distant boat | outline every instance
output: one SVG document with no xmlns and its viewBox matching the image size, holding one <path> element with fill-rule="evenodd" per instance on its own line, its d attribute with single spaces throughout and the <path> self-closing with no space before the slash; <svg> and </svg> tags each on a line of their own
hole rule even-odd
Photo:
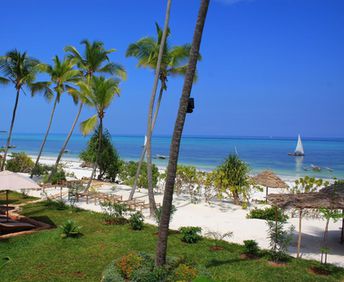
<svg viewBox="0 0 344 282">
<path fill-rule="evenodd" d="M 168 157 L 164 155 L 157 154 L 156 157 L 156 159 L 165 159 Z"/>
<path fill-rule="evenodd" d="M 311 164 L 311 166 L 310 166 L 313 171 L 321 171 L 321 167 Z"/>
<path fill-rule="evenodd" d="M 304 155 L 304 150 L 300 135 L 299 133 L 298 138 L 298 139 L 295 151 L 293 152 L 295 153 L 290 153 L 287 155 L 294 156 L 304 156 L 305 154 Z"/>
</svg>

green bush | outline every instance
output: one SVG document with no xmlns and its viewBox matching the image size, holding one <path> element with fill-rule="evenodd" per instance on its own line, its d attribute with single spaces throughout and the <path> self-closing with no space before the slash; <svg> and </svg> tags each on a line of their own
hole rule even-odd
<svg viewBox="0 0 344 282">
<path fill-rule="evenodd" d="M 120 180 L 125 184 L 131 186 L 134 184 L 136 172 L 138 167 L 138 162 L 130 161 L 128 162 L 122 162 L 120 169 L 119 176 Z M 148 186 L 147 169 L 147 163 L 143 161 L 141 168 L 140 175 L 138 179 L 137 187 L 147 188 Z M 158 181 L 159 173 L 158 168 L 153 163 L 152 168 L 152 179 L 153 187 L 156 187 Z"/>
<path fill-rule="evenodd" d="M 198 273 L 197 269 L 194 268 L 185 264 L 181 264 L 175 269 L 174 274 L 174 281 L 192 281 L 197 277 Z"/>
<path fill-rule="evenodd" d="M 192 244 L 193 243 L 197 243 L 201 238 L 200 234 L 202 230 L 202 228 L 200 227 L 196 227 L 191 226 L 187 227 L 181 227 L 179 230 L 182 235 L 182 239 L 181 240 L 186 243 Z"/>
<path fill-rule="evenodd" d="M 46 206 L 53 209 L 60 210 L 64 210 L 68 209 L 68 205 L 66 205 L 66 203 L 62 200 L 50 200 L 48 199 L 46 203 Z"/>
<path fill-rule="evenodd" d="M 50 181 L 49 178 L 49 173 L 45 174 L 43 177 L 43 182 L 46 183 L 50 182 L 52 184 L 56 184 L 62 181 L 65 181 L 66 179 L 66 174 L 62 167 L 60 165 L 57 169 L 57 171 L 50 177 Z"/>
<path fill-rule="evenodd" d="M 252 210 L 251 210 L 249 214 L 248 213 L 247 218 L 261 219 L 266 220 L 270 220 L 275 221 L 275 208 L 271 207 L 267 207 L 269 208 L 261 209 L 256 208 Z M 281 222 L 285 222 L 287 221 L 289 217 L 286 215 L 284 213 L 282 209 L 278 209 L 277 212 L 277 220 Z"/>
<path fill-rule="evenodd" d="M 135 230 L 142 230 L 144 225 L 144 218 L 141 212 L 136 212 L 130 216 L 129 223 L 132 229 Z"/>
<path fill-rule="evenodd" d="M 254 240 L 244 240 L 244 253 L 248 255 L 257 256 L 258 256 L 259 252 L 259 248 L 257 242 Z"/>
<path fill-rule="evenodd" d="M 67 220 L 60 228 L 62 229 L 62 236 L 65 237 L 71 237 L 76 238 L 74 237 L 79 237 L 81 234 L 80 229 L 81 231 L 81 226 L 78 226 L 75 221 L 71 220 Z"/>
<path fill-rule="evenodd" d="M 104 219 L 107 224 L 125 224 L 127 221 L 125 217 L 124 217 L 128 209 L 127 205 L 126 205 L 122 203 L 113 203 L 109 201 L 105 201 L 100 203 L 103 214 Z"/>
<path fill-rule="evenodd" d="M 97 167 L 99 170 L 98 179 L 102 179 L 106 178 L 113 182 L 115 181 L 121 165 L 121 161 L 117 152 L 111 141 L 111 136 L 107 130 L 105 130 L 102 137 L 101 148 L 101 152 L 98 159 L 97 163 Z M 93 166 L 93 164 L 96 160 L 96 156 L 98 151 L 98 131 L 96 130 L 93 135 L 89 141 L 86 149 L 80 153 L 80 158 L 86 166 Z"/>
<path fill-rule="evenodd" d="M 160 207 L 158 207 L 155 211 L 154 217 L 157 223 L 158 226 L 160 224 L 160 220 L 162 211 L 162 206 Z M 177 209 L 176 208 L 173 204 L 171 207 L 170 216 L 170 221 L 171 221 L 173 216 Z"/>
<path fill-rule="evenodd" d="M 15 172 L 30 173 L 34 166 L 34 163 L 30 157 L 24 152 L 21 152 L 17 153 L 12 153 L 11 155 L 11 159 L 8 160 L 6 165 L 6 169 L 10 171 Z"/>
<path fill-rule="evenodd" d="M 52 171 L 53 167 L 52 165 L 41 164 L 37 164 L 37 166 L 33 168 L 33 174 L 38 176 L 50 174 L 49 173 Z"/>
</svg>

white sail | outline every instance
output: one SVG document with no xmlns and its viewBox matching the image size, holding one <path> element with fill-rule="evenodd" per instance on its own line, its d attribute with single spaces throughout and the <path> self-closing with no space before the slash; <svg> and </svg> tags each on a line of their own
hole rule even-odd
<svg viewBox="0 0 344 282">
<path fill-rule="evenodd" d="M 298 140 L 297 145 L 295 150 L 295 154 L 298 155 L 304 155 L 304 151 L 301 139 L 300 134 L 298 136 Z"/>
</svg>

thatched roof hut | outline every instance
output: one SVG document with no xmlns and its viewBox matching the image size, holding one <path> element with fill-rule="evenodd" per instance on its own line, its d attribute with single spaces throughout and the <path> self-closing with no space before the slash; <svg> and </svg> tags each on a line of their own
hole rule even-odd
<svg viewBox="0 0 344 282">
<path fill-rule="evenodd" d="M 341 209 L 344 216 L 344 183 L 336 183 L 322 189 L 318 192 L 305 193 L 293 194 L 274 194 L 268 195 L 268 201 L 271 205 L 285 209 L 286 208 L 295 208 L 299 209 L 299 232 L 298 247 L 297 256 L 299 257 L 300 252 L 301 240 L 301 229 L 302 209 L 318 209 L 323 208 L 337 210 Z M 344 217 L 342 221 L 341 241 L 343 244 L 344 240 Z"/>
<path fill-rule="evenodd" d="M 280 178 L 274 173 L 272 171 L 268 170 L 267 170 L 260 173 L 254 177 L 252 177 L 253 182 L 258 185 L 266 187 L 266 200 L 267 202 L 268 193 L 268 189 L 271 188 L 289 188 L 289 186 Z"/>
<path fill-rule="evenodd" d="M 273 172 L 269 170 L 267 170 L 260 173 L 254 177 L 252 177 L 252 180 L 258 185 L 271 188 L 288 188 L 288 185 L 279 177 Z"/>
</svg>

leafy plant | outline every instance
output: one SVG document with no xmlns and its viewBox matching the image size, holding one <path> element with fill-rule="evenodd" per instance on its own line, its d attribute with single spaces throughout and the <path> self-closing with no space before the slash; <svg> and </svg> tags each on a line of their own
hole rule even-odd
<svg viewBox="0 0 344 282">
<path fill-rule="evenodd" d="M 55 172 L 50 176 L 50 181 L 49 180 L 49 175 L 48 173 L 43 176 L 43 182 L 46 183 L 51 182 L 49 183 L 53 184 L 56 184 L 62 181 L 65 181 L 66 179 L 66 174 L 62 167 L 60 165 Z"/>
<path fill-rule="evenodd" d="M 248 175 L 249 171 L 249 166 L 236 155 L 229 155 L 229 157 L 225 160 L 223 164 L 216 168 L 213 172 L 212 179 L 213 177 L 213 184 L 217 191 L 220 198 L 225 194 L 233 198 L 235 204 L 240 204 L 240 199 L 243 201 L 247 201 L 249 196 L 251 181 Z"/>
<path fill-rule="evenodd" d="M 122 257 L 117 261 L 116 265 L 124 279 L 131 279 L 133 272 L 141 267 L 143 263 L 143 258 L 139 255 L 135 253 L 129 253 L 129 254 Z"/>
<path fill-rule="evenodd" d="M 136 212 L 130 216 L 129 223 L 132 229 L 135 230 L 142 230 L 144 225 L 144 218 L 141 212 Z"/>
<path fill-rule="evenodd" d="M 195 167 L 191 166 L 178 165 L 177 169 L 175 183 L 175 189 L 177 194 L 183 193 L 187 192 L 190 196 L 191 200 L 192 203 L 197 202 L 196 196 L 199 194 L 200 186 L 199 176 Z"/>
<path fill-rule="evenodd" d="M 259 255 L 259 250 L 260 252 L 257 242 L 254 240 L 244 240 L 244 253 L 248 255 L 255 256 L 255 257 Z"/>
<path fill-rule="evenodd" d="M 233 232 L 219 233 L 221 232 L 211 231 L 207 231 L 209 232 L 205 233 L 205 236 L 210 238 L 213 239 L 214 243 L 215 246 L 219 246 L 220 243 L 227 237 L 227 238 L 231 238 L 233 236 Z"/>
<path fill-rule="evenodd" d="M 122 224 L 126 223 L 126 220 L 124 216 L 128 209 L 127 205 L 126 205 L 122 203 L 113 203 L 109 201 L 105 201 L 100 203 L 103 213 L 104 219 L 107 224 Z"/>
<path fill-rule="evenodd" d="M 175 281 L 192 281 L 197 277 L 198 273 L 197 269 L 196 269 L 191 266 L 184 264 L 179 264 L 179 266 L 175 269 L 174 273 L 174 277 Z"/>
<path fill-rule="evenodd" d="M 111 136 L 107 130 L 104 130 L 102 137 L 100 153 L 97 162 L 97 166 L 99 170 L 98 179 L 106 178 L 114 182 L 120 169 L 121 163 L 118 153 L 113 145 L 111 140 Z M 95 162 L 98 149 L 98 138 L 99 134 L 97 129 L 92 136 L 89 141 L 85 150 L 80 153 L 80 159 L 84 162 L 84 166 L 92 167 L 93 163 Z"/>
<path fill-rule="evenodd" d="M 123 162 L 121 165 L 119 175 L 120 180 L 125 184 L 131 186 L 134 184 L 136 172 L 138 168 L 138 163 L 133 161 L 128 161 L 130 162 Z M 140 175 L 138 179 L 137 186 L 139 187 L 146 188 L 148 187 L 147 168 L 147 163 L 143 161 L 141 168 Z M 152 164 L 152 179 L 153 187 L 156 187 L 158 180 L 159 175 L 159 171 L 156 165 Z"/>
<path fill-rule="evenodd" d="M 67 220 L 60 228 L 62 229 L 62 236 L 65 237 L 71 237 L 76 238 L 74 237 L 79 237 L 81 234 L 80 229 L 81 231 L 81 226 L 77 225 L 75 221 L 71 220 Z"/>
<path fill-rule="evenodd" d="M 34 163 L 30 157 L 24 152 L 21 152 L 17 153 L 12 153 L 11 156 L 11 160 L 10 158 L 7 162 L 6 169 L 10 171 L 15 172 L 30 173 L 34 166 Z"/>
<path fill-rule="evenodd" d="M 259 209 L 257 208 L 253 209 L 247 214 L 247 218 L 261 219 L 265 220 L 269 220 L 273 221 L 276 220 L 276 213 L 275 208 L 271 207 L 268 207 L 264 209 Z M 281 222 L 285 222 L 287 221 L 289 217 L 285 214 L 284 213 L 282 209 L 277 209 L 277 220 Z"/>
<path fill-rule="evenodd" d="M 202 230 L 202 228 L 200 227 L 188 226 L 190 227 L 181 227 L 179 230 L 182 235 L 182 239 L 181 240 L 186 243 L 192 244 L 193 243 L 197 243 L 201 238 L 200 234 Z"/>
<path fill-rule="evenodd" d="M 277 262 L 286 261 L 288 258 L 287 251 L 290 244 L 292 240 L 292 234 L 294 230 L 294 228 L 292 225 L 289 229 L 285 229 L 284 226 L 285 224 L 282 222 L 267 221 L 268 227 L 268 238 L 270 242 L 270 247 L 271 249 L 270 256 L 272 260 Z"/>
<path fill-rule="evenodd" d="M 305 176 L 305 177 L 295 180 L 295 184 L 293 188 L 290 191 L 293 193 L 301 193 L 316 192 L 323 186 L 328 186 L 329 184 L 329 182 L 322 179 L 317 179 L 313 177 Z"/>
<path fill-rule="evenodd" d="M 159 227 L 160 221 L 162 210 L 162 206 L 156 209 L 155 214 L 154 216 L 157 224 Z M 173 204 L 171 207 L 170 216 L 170 221 L 172 221 L 173 216 L 177 209 L 176 208 Z"/>
</svg>

